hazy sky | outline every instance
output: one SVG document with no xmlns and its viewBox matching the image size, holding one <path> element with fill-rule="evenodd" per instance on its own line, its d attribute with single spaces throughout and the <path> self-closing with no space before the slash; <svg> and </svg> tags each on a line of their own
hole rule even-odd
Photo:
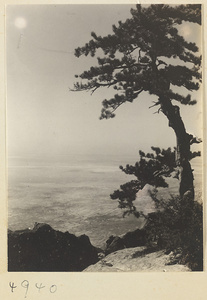
<svg viewBox="0 0 207 300">
<path fill-rule="evenodd" d="M 93 154 L 98 153 L 105 154 L 137 154 L 139 149 L 150 150 L 150 146 L 157 146 L 166 147 L 175 145 L 175 136 L 166 119 L 162 114 L 152 114 L 156 111 L 148 108 L 154 98 L 146 93 L 131 103 L 124 104 L 117 112 L 114 119 L 99 121 L 102 99 L 111 98 L 111 92 L 108 88 L 96 92 L 91 96 L 90 92 L 73 92 L 69 91 L 75 81 L 75 75 L 90 67 L 95 60 L 90 57 L 75 58 L 74 49 L 85 44 L 90 38 L 91 31 L 104 35 L 111 32 L 112 24 L 117 24 L 118 20 L 124 20 L 130 16 L 130 9 L 132 5 L 13 5 L 7 7 L 7 36 L 6 40 L 7 50 L 7 120 L 8 152 L 10 156 L 22 156 L 29 154 L 40 156 L 62 154 Z M 184 107 L 180 110 L 188 132 L 201 136 L 201 92 L 194 93 L 194 98 L 198 100 L 198 105 L 191 107 Z M 200 27 L 187 24 L 181 28 L 187 39 L 200 43 Z"/>
</svg>

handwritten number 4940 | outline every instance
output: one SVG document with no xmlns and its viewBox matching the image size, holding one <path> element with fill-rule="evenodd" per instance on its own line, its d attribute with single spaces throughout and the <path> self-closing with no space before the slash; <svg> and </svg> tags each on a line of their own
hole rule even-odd
<svg viewBox="0 0 207 300">
<path fill-rule="evenodd" d="M 25 289 L 25 296 L 24 296 L 26 299 L 29 288 L 29 281 L 27 280 L 25 280 L 21 282 L 21 287 Z M 42 289 L 46 287 L 47 286 L 45 286 L 41 283 L 36 283 L 35 286 L 38 290 L 38 292 L 41 292 Z M 51 293 L 55 293 L 57 290 L 57 286 L 55 285 L 51 285 L 49 288 L 49 292 Z M 13 293 L 17 287 L 14 283 L 15 282 L 10 282 L 9 285 L 11 289 L 12 294 Z"/>
</svg>

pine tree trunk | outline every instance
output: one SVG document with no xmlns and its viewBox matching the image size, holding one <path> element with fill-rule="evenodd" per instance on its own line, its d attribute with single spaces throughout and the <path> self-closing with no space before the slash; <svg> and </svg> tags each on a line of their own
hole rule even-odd
<svg viewBox="0 0 207 300">
<path fill-rule="evenodd" d="M 184 124 L 180 115 L 180 111 L 179 107 L 172 104 L 169 98 L 163 96 L 159 98 L 159 100 L 163 114 L 165 114 L 169 121 L 169 126 L 174 130 L 176 137 L 177 141 L 176 162 L 178 168 L 180 172 L 180 185 L 179 192 L 182 199 L 184 194 L 193 199 L 194 199 L 194 195 L 193 172 L 190 163 L 190 135 L 186 131 Z"/>
</svg>

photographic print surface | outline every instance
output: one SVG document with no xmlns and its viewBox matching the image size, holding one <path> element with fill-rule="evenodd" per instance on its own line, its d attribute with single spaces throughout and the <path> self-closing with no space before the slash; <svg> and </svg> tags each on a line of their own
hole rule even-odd
<svg viewBox="0 0 207 300">
<path fill-rule="evenodd" d="M 202 98 L 201 73 L 202 69 L 201 18 L 202 7 L 198 5 L 171 6 L 167 5 L 7 5 L 6 21 L 7 119 L 8 161 L 8 271 L 106 271 L 110 272 L 131 271 L 203 271 L 202 178 Z"/>
</svg>

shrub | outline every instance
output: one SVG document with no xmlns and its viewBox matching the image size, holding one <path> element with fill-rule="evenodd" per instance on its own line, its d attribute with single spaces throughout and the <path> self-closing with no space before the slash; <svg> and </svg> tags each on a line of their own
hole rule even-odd
<svg viewBox="0 0 207 300">
<path fill-rule="evenodd" d="M 193 200 L 186 195 L 181 199 L 179 196 L 175 197 L 173 196 L 167 201 L 157 199 L 155 195 L 152 196 L 156 204 L 158 211 L 148 216 L 148 220 L 146 227 L 148 234 L 148 246 L 155 244 L 160 248 L 166 249 L 166 253 L 174 252 L 174 261 L 171 263 L 180 263 L 185 264 L 194 271 L 203 271 L 203 265 L 203 209 L 201 204 Z"/>
</svg>

